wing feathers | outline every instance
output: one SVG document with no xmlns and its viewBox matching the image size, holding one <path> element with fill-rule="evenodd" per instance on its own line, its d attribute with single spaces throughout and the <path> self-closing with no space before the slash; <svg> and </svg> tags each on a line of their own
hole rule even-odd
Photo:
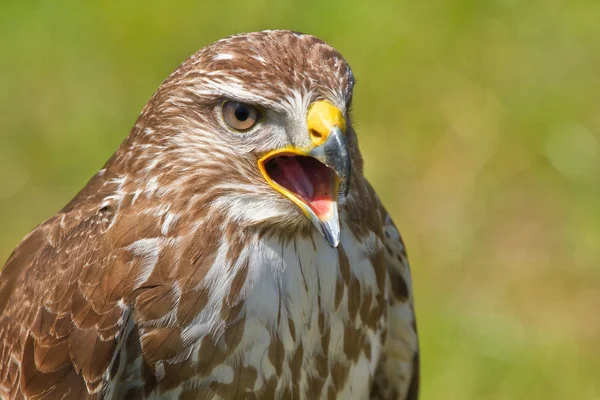
<svg viewBox="0 0 600 400">
<path fill-rule="evenodd" d="M 412 283 L 410 275 L 410 269 L 402 240 L 398 231 L 385 209 L 381 206 L 384 237 L 385 259 L 389 281 L 389 286 L 392 297 L 388 308 L 388 330 L 381 359 L 376 372 L 370 399 L 391 400 L 414 400 L 418 398 L 419 384 L 419 363 L 418 344 L 412 294 Z"/>
<path fill-rule="evenodd" d="M 124 321 L 124 308 L 119 304 L 127 292 L 132 297 L 135 277 L 139 272 L 140 262 L 131 253 L 113 245 L 117 242 L 123 244 L 130 240 L 140 239 L 140 234 L 153 234 L 159 232 L 159 219 L 131 217 L 124 218 L 125 225 L 116 224 L 116 229 L 107 230 L 116 217 L 113 208 L 99 207 L 105 194 L 98 193 L 96 198 L 88 198 L 77 205 L 72 204 L 59 214 L 40 226 L 24 239 L 10 257 L 0 279 L 0 395 L 8 398 L 35 397 L 66 399 L 86 399 L 100 396 L 110 366 L 118 346 Z"/>
</svg>

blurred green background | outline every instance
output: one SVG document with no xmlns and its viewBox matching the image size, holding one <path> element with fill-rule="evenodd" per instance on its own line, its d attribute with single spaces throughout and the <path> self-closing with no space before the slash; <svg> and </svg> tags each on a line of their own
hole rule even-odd
<svg viewBox="0 0 600 400">
<path fill-rule="evenodd" d="M 412 261 L 423 358 L 423 399 L 600 399 L 600 1 L 483 0 L 275 2 L 127 1 L 29 1 L 1 0 L 0 13 L 0 257 L 3 261 L 28 230 L 60 209 L 104 163 L 127 134 L 139 112 L 159 84 L 177 65 L 199 48 L 229 34 L 269 28 L 288 28 L 317 35 L 339 49 L 351 64 L 358 81 L 355 94 L 354 116 L 369 176 L 404 233 Z"/>
</svg>

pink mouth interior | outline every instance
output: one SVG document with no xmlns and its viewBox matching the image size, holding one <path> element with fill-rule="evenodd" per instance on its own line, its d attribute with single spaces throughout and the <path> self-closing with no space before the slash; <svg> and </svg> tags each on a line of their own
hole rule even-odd
<svg viewBox="0 0 600 400">
<path fill-rule="evenodd" d="M 320 219 L 326 218 L 331 211 L 336 193 L 336 175 L 334 171 L 319 161 L 312 157 L 295 155 L 278 155 L 267 160 L 264 165 L 267 173 L 271 179 L 284 188 L 291 192 L 297 197 L 304 201 Z"/>
</svg>

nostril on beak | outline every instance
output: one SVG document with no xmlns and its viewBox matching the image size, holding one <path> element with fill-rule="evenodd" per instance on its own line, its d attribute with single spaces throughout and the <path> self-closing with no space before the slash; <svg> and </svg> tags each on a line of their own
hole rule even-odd
<svg viewBox="0 0 600 400">
<path fill-rule="evenodd" d="M 313 143 L 316 145 L 318 145 L 322 143 L 325 139 L 325 135 L 324 135 L 320 132 L 314 129 L 310 129 L 309 132 L 309 134 Z"/>
</svg>

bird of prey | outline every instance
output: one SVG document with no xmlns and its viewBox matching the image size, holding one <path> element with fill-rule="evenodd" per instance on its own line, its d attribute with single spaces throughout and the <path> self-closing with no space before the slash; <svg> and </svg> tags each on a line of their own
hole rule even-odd
<svg viewBox="0 0 600 400">
<path fill-rule="evenodd" d="M 353 72 L 339 52 L 314 36 L 288 31 L 264 31 L 232 36 L 205 47 L 179 66 L 162 84 L 145 107 L 125 141 L 105 165 L 65 207 L 26 236 L 10 256 L 0 276 L 0 396 L 9 399 L 417 399 L 419 359 L 409 266 L 401 236 L 363 172 L 363 163 L 349 115 L 354 83 Z"/>
</svg>

